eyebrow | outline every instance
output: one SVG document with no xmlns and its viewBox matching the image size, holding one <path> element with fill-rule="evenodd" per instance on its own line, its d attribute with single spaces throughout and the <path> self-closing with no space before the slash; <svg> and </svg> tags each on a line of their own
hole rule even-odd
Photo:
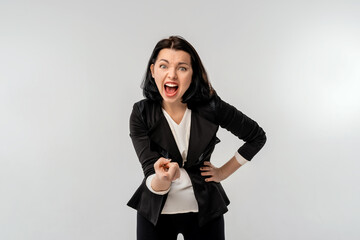
<svg viewBox="0 0 360 240">
<path fill-rule="evenodd" d="M 184 64 L 190 66 L 188 63 L 184 62 L 179 62 L 178 65 Z M 169 61 L 165 59 L 161 59 L 158 61 L 163 61 L 169 64 Z"/>
<path fill-rule="evenodd" d="M 164 61 L 168 63 L 170 62 L 165 59 L 161 59 L 158 61 Z"/>
</svg>

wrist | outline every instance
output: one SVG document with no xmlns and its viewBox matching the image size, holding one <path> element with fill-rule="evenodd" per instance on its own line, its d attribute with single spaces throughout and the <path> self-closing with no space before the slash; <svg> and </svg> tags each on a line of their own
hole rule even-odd
<svg viewBox="0 0 360 240">
<path fill-rule="evenodd" d="M 153 190 L 158 192 L 163 191 L 167 191 L 170 187 L 172 182 L 164 179 L 159 178 L 157 174 L 156 174 L 152 180 L 151 185 L 151 186 Z"/>
<path fill-rule="evenodd" d="M 224 166 L 223 166 L 219 168 L 219 174 L 221 181 L 225 180 L 228 176 L 226 173 L 225 169 L 224 171 Z"/>
</svg>

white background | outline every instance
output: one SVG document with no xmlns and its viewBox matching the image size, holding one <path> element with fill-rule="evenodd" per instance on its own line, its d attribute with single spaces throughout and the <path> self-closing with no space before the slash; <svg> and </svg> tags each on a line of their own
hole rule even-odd
<svg viewBox="0 0 360 240">
<path fill-rule="evenodd" d="M 225 215 L 227 239 L 259 240 L 338 239 L 354 240 L 360 238 L 360 174 L 359 144 L 360 140 L 360 1 L 278 1 L 174 1 L 168 0 L 118 1 L 82 0 L 60 1 L 32 1 L 0 0 L 0 239 L 7 240 L 93 240 L 135 239 L 136 212 L 125 205 L 142 180 L 142 171 L 129 137 L 128 122 L 133 103 L 143 98 L 140 85 L 148 59 L 157 41 L 170 35 L 181 35 L 194 45 L 201 57 L 214 87 L 222 98 L 235 106 L 258 122 L 267 133 L 268 141 L 263 149 L 255 158 L 223 183 L 231 201 L 229 212 Z M 213 161 L 217 166 L 228 160 L 242 143 L 228 132 L 221 129 L 218 135 L 221 140 L 213 156 Z"/>
</svg>

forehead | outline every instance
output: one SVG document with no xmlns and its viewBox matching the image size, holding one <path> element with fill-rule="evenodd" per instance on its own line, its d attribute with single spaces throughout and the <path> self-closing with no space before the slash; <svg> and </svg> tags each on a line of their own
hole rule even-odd
<svg viewBox="0 0 360 240">
<path fill-rule="evenodd" d="M 190 54 L 186 52 L 181 50 L 177 50 L 166 48 L 161 50 L 160 51 L 158 55 L 157 60 L 158 61 L 162 60 L 166 60 L 171 63 L 175 63 L 182 62 L 190 64 L 191 63 L 191 59 Z"/>
</svg>

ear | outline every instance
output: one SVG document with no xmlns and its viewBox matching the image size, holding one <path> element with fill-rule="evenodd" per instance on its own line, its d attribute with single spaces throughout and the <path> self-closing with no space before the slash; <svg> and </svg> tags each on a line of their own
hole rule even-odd
<svg viewBox="0 0 360 240">
<path fill-rule="evenodd" d="M 150 70 L 153 78 L 154 78 L 154 64 L 151 64 L 150 66 Z"/>
</svg>

